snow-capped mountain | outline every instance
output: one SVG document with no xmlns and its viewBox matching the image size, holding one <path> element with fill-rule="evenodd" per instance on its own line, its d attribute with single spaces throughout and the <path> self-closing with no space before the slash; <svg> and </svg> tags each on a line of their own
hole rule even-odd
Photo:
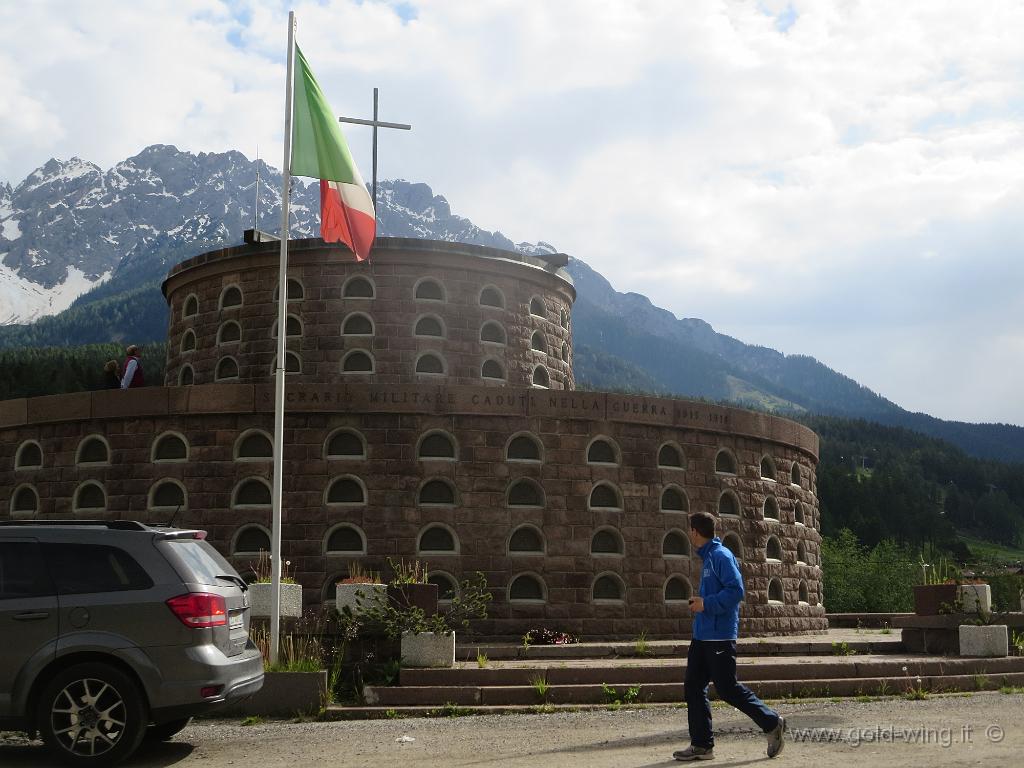
<svg viewBox="0 0 1024 768">
<path fill-rule="evenodd" d="M 167 267 L 189 254 L 191 243 L 202 249 L 241 243 L 243 231 L 257 222 L 264 231 L 277 232 L 280 226 L 280 172 L 258 161 L 259 182 L 257 203 L 257 164 L 238 152 L 191 154 L 167 145 L 154 145 L 106 170 L 77 157 L 67 161 L 52 159 L 15 187 L 0 183 L 0 325 L 29 322 L 64 310 L 80 295 L 119 272 L 136 266 Z M 452 214 L 448 202 L 427 185 L 399 180 L 379 182 L 378 220 L 381 235 L 417 237 L 521 249 L 529 253 L 552 253 L 555 249 L 546 243 L 516 245 L 502 234 L 483 231 L 468 220 Z M 291 237 L 315 237 L 319 226 L 319 191 L 316 184 L 295 178 L 290 213 Z"/>
<path fill-rule="evenodd" d="M 237 152 L 193 154 L 157 144 L 105 171 L 81 159 L 51 160 L 15 187 L 0 182 L 0 326 L 0 350 L 124 341 L 162 344 L 167 328 L 167 307 L 158 285 L 173 264 L 207 250 L 242 242 L 243 230 L 254 226 L 258 207 L 259 229 L 276 233 L 280 225 L 280 173 Z M 680 394 L 783 410 L 852 416 L 910 428 L 949 440 L 976 455 L 1024 461 L 1024 429 L 1006 425 L 966 425 L 908 412 L 813 359 L 748 345 L 718 333 L 700 319 L 678 319 L 639 294 L 618 294 L 606 279 L 576 258 L 567 265 L 579 292 L 573 313 L 576 381 L 589 386 Z M 498 232 L 491 233 L 452 213 L 448 202 L 426 184 L 401 181 L 379 182 L 379 234 L 475 243 L 542 255 L 556 252 L 547 242 L 515 244 Z M 319 185 L 296 179 L 289 230 L 292 237 L 314 236 L 319 228 Z"/>
</svg>

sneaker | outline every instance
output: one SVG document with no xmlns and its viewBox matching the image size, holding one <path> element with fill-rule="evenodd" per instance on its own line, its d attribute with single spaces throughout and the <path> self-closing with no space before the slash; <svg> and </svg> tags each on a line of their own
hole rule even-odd
<svg viewBox="0 0 1024 768">
<path fill-rule="evenodd" d="M 713 748 L 704 748 L 691 745 L 685 749 L 674 752 L 673 757 L 675 760 L 684 762 L 688 761 L 703 760 L 709 760 L 714 758 Z"/>
<path fill-rule="evenodd" d="M 768 744 L 767 747 L 767 754 L 768 758 L 773 758 L 779 755 L 783 751 L 784 745 L 784 735 L 786 727 L 785 718 L 780 715 L 776 727 L 767 733 Z"/>
</svg>

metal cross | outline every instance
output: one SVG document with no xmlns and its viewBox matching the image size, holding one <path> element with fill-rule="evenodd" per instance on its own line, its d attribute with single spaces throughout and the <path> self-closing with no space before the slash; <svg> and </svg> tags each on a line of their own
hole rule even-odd
<svg viewBox="0 0 1024 768">
<path fill-rule="evenodd" d="M 378 128 L 388 128 L 404 130 L 412 130 L 410 125 L 378 121 L 378 88 L 374 87 L 373 92 L 373 119 L 369 120 L 354 118 L 340 117 L 339 121 L 345 123 L 373 126 L 372 141 L 372 197 L 375 213 L 377 208 L 377 138 Z"/>
</svg>

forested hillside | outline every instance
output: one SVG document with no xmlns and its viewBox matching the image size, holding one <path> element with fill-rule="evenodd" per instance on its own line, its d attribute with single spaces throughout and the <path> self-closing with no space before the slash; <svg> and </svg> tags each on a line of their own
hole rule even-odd
<svg viewBox="0 0 1024 768">
<path fill-rule="evenodd" d="M 817 471 L 823 535 L 836 536 L 843 527 L 851 529 L 862 543 L 873 544 L 888 539 L 917 548 L 929 543 L 955 552 L 961 560 L 970 557 L 961 540 L 963 534 L 1007 546 L 1024 545 L 1024 464 L 977 459 L 946 442 L 900 428 L 887 427 L 862 420 L 818 417 L 802 419 L 821 436 L 821 460 Z"/>
<path fill-rule="evenodd" d="M 101 389 L 105 386 L 103 368 L 106 361 L 113 359 L 121 366 L 125 357 L 125 346 L 111 343 L 69 347 L 31 348 L 0 350 L 0 400 L 7 399 Z M 142 365 L 147 385 L 162 384 L 166 357 L 166 344 L 142 345 Z"/>
<path fill-rule="evenodd" d="M 974 456 L 1024 462 L 1024 428 L 1006 424 L 974 424 L 941 420 L 926 414 L 910 412 L 846 376 L 805 355 L 784 355 L 773 349 L 748 344 L 715 331 L 708 323 L 696 318 L 678 318 L 640 294 L 616 292 L 606 278 L 578 259 L 571 259 L 569 267 L 579 294 L 572 313 L 576 348 L 587 347 L 618 358 L 618 365 L 634 368 L 650 380 L 649 390 L 719 400 L 791 416 L 809 413 L 868 419 L 882 424 L 904 427 L 954 443 Z M 579 380 L 586 381 L 589 374 L 586 365 L 576 373 Z"/>
</svg>

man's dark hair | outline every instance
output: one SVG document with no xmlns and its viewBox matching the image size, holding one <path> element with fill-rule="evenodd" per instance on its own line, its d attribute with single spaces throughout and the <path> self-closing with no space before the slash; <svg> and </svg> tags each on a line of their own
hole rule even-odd
<svg viewBox="0 0 1024 768">
<path fill-rule="evenodd" d="M 690 527 L 703 537 L 709 539 L 714 538 L 715 533 L 716 521 L 715 517 L 709 513 L 699 511 L 691 514 L 689 518 L 689 523 Z"/>
</svg>

